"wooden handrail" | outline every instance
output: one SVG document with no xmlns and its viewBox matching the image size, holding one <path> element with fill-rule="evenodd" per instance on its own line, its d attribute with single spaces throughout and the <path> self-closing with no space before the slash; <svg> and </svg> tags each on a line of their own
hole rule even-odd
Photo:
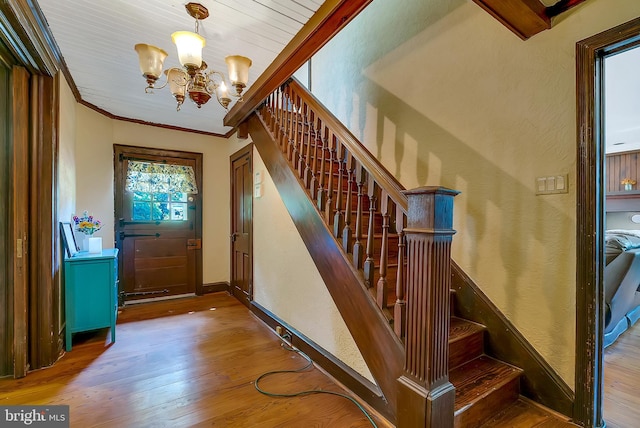
<svg viewBox="0 0 640 428">
<path fill-rule="evenodd" d="M 272 93 L 250 119 L 250 131 L 261 156 L 269 155 L 268 168 L 280 177 L 286 171 L 297 183 L 296 192 L 303 192 L 309 199 L 281 194 L 297 227 L 374 376 L 390 405 L 389 411 L 398 417 L 399 427 L 430 426 L 452 426 L 454 389 L 448 379 L 450 255 L 453 215 L 453 197 L 459 192 L 441 187 L 426 187 L 407 191 L 356 138 L 353 134 L 294 78 Z M 398 338 L 405 342 L 400 354 L 390 350 Z M 300 213 L 303 202 L 318 214 Z M 283 193 L 293 192 L 283 181 L 277 186 Z M 324 228 L 311 231 L 307 225 L 321 222 Z M 363 225 L 367 225 L 365 261 Z M 404 357 L 404 369 L 400 373 L 398 357 Z M 334 234 L 329 243 L 323 235 Z M 349 277 L 348 284 L 335 285 Z M 365 308 L 380 311 L 364 313 Z M 354 301 L 361 310 L 354 312 Z M 395 323 L 392 331 L 387 320 Z M 327 195 L 324 188 L 325 181 L 328 185 Z M 279 149 L 281 157 L 274 156 Z M 396 339 L 388 338 L 390 332 Z"/>
<path fill-rule="evenodd" d="M 406 214 L 408 203 L 407 196 L 402 193 L 405 189 L 386 169 L 356 137 L 316 98 L 311 94 L 293 77 L 288 84 L 293 88 L 295 92 L 301 96 L 308 105 L 334 133 L 337 138 L 345 145 L 352 154 L 373 177 L 378 184 L 386 191 L 391 199 L 402 208 Z"/>
<path fill-rule="evenodd" d="M 236 103 L 223 120 L 225 126 L 237 127 L 241 123 L 273 92 L 285 82 L 306 62 L 368 5 L 373 0 L 326 0 L 323 4 L 262 74 L 251 86 L 243 96 L 243 102 Z"/>
</svg>

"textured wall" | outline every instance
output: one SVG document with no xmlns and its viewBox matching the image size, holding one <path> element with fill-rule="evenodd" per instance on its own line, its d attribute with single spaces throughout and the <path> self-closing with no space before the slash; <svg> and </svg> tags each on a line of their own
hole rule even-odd
<svg viewBox="0 0 640 428">
<path fill-rule="evenodd" d="M 77 104 L 76 175 L 76 213 L 87 210 L 106 224 L 98 234 L 103 237 L 103 247 L 108 248 L 114 246 L 113 144 L 127 145 L 189 151 L 203 153 L 203 283 L 209 283 L 229 280 L 229 219 L 228 212 L 229 200 L 228 145 L 226 140 L 220 138 L 153 127 L 110 119 L 83 106 Z"/>
<path fill-rule="evenodd" d="M 75 210 L 76 196 L 75 144 L 76 138 L 76 104 L 75 99 L 65 79 L 61 76 L 60 81 L 60 107 L 58 137 L 59 150 L 58 155 L 58 190 L 57 207 L 59 220 L 63 222 L 69 222 Z"/>
<path fill-rule="evenodd" d="M 254 171 L 263 171 L 262 198 L 254 198 L 254 300 L 305 335 L 362 375 L 373 381 L 369 371 L 308 252 L 279 195 L 277 190 L 258 153 L 254 150 Z"/>
<path fill-rule="evenodd" d="M 575 304 L 575 180 L 576 158 L 575 42 L 640 15 L 640 3 L 623 0 L 590 0 L 555 23 L 554 28 L 523 42 L 474 3 L 463 0 L 406 0 L 400 8 L 397 1 L 375 1 L 312 59 L 313 93 L 336 114 L 407 188 L 425 185 L 441 185 L 462 191 L 455 201 L 453 258 L 571 386 L 574 378 Z M 569 194 L 536 196 L 534 185 L 536 176 L 569 174 Z"/>
</svg>

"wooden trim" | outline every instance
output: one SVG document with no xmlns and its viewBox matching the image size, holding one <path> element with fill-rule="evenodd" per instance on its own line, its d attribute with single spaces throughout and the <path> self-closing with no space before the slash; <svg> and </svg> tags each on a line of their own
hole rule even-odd
<svg viewBox="0 0 640 428">
<path fill-rule="evenodd" d="M 253 299 L 253 198 L 253 144 L 250 143 L 232 154 L 229 159 L 230 189 L 229 197 L 230 215 L 230 236 L 234 236 L 237 231 L 235 220 L 236 212 L 235 193 L 237 184 L 235 180 L 234 163 L 246 158 L 251 174 L 251 199 L 249 199 L 250 209 L 248 247 L 247 254 L 248 252 L 250 260 L 248 263 L 250 271 L 249 275 L 248 296 L 243 296 L 243 291 L 239 291 L 236 285 L 235 267 L 235 256 L 234 252 L 236 247 L 234 240 L 230 240 L 230 293 L 248 307 Z"/>
<path fill-rule="evenodd" d="M 53 76 L 57 73 L 60 56 L 58 52 L 51 49 L 53 38 L 40 8 L 36 6 L 34 0 L 2 0 L 0 4 L 0 36 L 7 45 L 19 64 L 23 65 L 30 73 Z"/>
<path fill-rule="evenodd" d="M 195 239 L 202 239 L 203 219 L 203 153 L 194 152 L 171 150 L 114 144 L 114 189 L 124 188 L 124 184 L 122 174 L 117 174 L 117 170 L 120 162 L 120 156 L 128 156 L 133 155 L 142 156 L 157 156 L 167 158 L 186 159 L 195 161 L 195 168 L 196 182 L 198 189 L 198 194 L 192 196 L 197 200 L 195 214 Z M 195 293 L 199 295 L 203 294 L 203 271 L 202 248 L 193 249 L 196 258 L 195 287 Z M 117 219 L 121 217 L 120 209 L 121 209 L 123 202 L 121 198 L 122 192 L 114 191 L 114 198 L 115 214 L 114 221 L 117 225 L 114 229 L 116 247 L 122 251 L 122 246 L 118 234 Z M 118 268 L 121 276 L 123 273 L 123 257 L 118 257 Z"/>
<path fill-rule="evenodd" d="M 521 380 L 521 394 L 567 416 L 572 416 L 574 395 L 571 389 L 554 370 L 480 289 L 463 271 L 456 263 L 452 260 L 452 288 L 455 292 L 454 298 L 456 303 L 454 307 L 461 317 L 484 325 L 488 328 L 485 335 L 486 349 L 490 355 L 518 367 L 524 370 Z"/>
<path fill-rule="evenodd" d="M 627 192 L 606 193 L 606 212 L 636 212 L 640 211 L 638 208 L 638 204 L 640 196 L 640 191 L 625 191 Z"/>
<path fill-rule="evenodd" d="M 235 104 L 224 119 L 224 125 L 236 127 L 241 123 L 276 89 L 281 85 L 310 58 L 367 6 L 373 0 L 327 0 L 322 5 L 263 73 L 255 81 L 243 97 L 243 102 Z"/>
<path fill-rule="evenodd" d="M 0 220 L 0 283 L 8 285 L 0 288 L 0 377 L 12 374 L 13 369 L 12 362 L 12 354 L 13 310 L 11 288 L 9 279 L 10 255 L 13 251 L 10 238 L 10 220 L 8 215 L 1 215 Z M 10 149 L 11 145 L 10 134 L 10 111 L 11 107 L 10 100 L 10 68 L 0 63 L 0 213 L 10 213 L 9 193 L 10 165 Z M 0 41 L 0 49 L 3 45 Z"/>
<path fill-rule="evenodd" d="M 449 380 L 449 332 L 450 322 L 451 244 L 453 233 L 453 198 L 460 192 L 440 187 L 428 186 L 405 191 L 409 203 L 407 225 L 404 229 L 406 239 L 407 275 L 405 297 L 406 302 L 405 359 L 403 374 L 398 381 L 398 427 L 452 427 L 454 423 L 455 388 Z"/>
<path fill-rule="evenodd" d="M 261 305 L 253 301 L 250 308 L 253 314 L 255 315 L 274 331 L 277 326 L 281 326 L 291 334 L 291 344 L 309 356 L 313 361 L 334 378 L 380 413 L 387 417 L 391 416 L 387 411 L 387 406 L 379 388 L 374 384 L 313 341 L 295 329 Z"/>
<path fill-rule="evenodd" d="M 538 33 L 551 28 L 551 20 L 546 14 L 546 7 L 538 0 L 472 0 L 477 4 L 523 40 L 527 39 Z"/>
<path fill-rule="evenodd" d="M 557 16 L 573 8 L 586 1 L 587 0 L 560 0 L 555 4 L 546 8 L 546 15 L 550 18 Z"/>
<path fill-rule="evenodd" d="M 11 268 L 8 284 L 12 284 L 14 322 L 13 323 L 13 371 L 14 377 L 22 377 L 26 375 L 27 369 L 28 312 L 29 256 L 27 251 L 29 238 L 29 101 L 29 73 L 24 67 L 14 66 L 11 74 L 12 93 L 11 97 L 12 103 L 12 141 L 11 148 L 12 152 L 10 188 L 10 237 L 9 242 L 13 250 L 11 260 Z"/>
<path fill-rule="evenodd" d="M 57 347 L 59 339 L 56 328 L 60 307 L 55 307 L 56 297 L 59 291 L 59 285 L 54 282 L 57 271 L 55 264 L 56 254 L 58 250 L 58 225 L 53 186 L 55 182 L 56 138 L 57 117 L 55 113 L 58 100 L 54 79 L 47 76 L 32 76 L 30 85 L 31 93 L 31 151 L 29 173 L 31 177 L 30 184 L 30 221 L 29 258 L 30 262 L 29 289 L 29 362 L 31 370 L 51 365 L 58 358 Z"/>
<path fill-rule="evenodd" d="M 604 187 L 604 144 L 602 134 L 602 90 L 601 86 L 603 59 L 607 54 L 636 46 L 640 43 L 640 17 L 577 43 L 576 47 L 577 115 L 577 191 L 576 284 L 576 344 L 574 421 L 588 428 L 604 426 L 602 413 L 604 305 L 603 275 Z"/>
<path fill-rule="evenodd" d="M 230 130 L 227 134 L 222 134 L 186 128 L 170 125 L 144 121 L 139 119 L 136 119 L 115 115 L 82 99 L 78 100 L 76 97 L 77 102 L 111 119 L 149 126 L 178 131 L 223 138 L 228 138 L 230 134 L 232 134 L 234 130 Z"/>
<path fill-rule="evenodd" d="M 213 283 L 207 283 L 202 285 L 202 294 L 207 294 L 217 292 L 229 292 L 230 288 L 230 286 L 229 282 L 217 282 Z"/>
<path fill-rule="evenodd" d="M 402 344 L 389 325 L 383 314 L 362 284 L 360 274 L 347 259 L 334 237 L 323 221 L 314 204 L 307 195 L 298 177 L 296 176 L 259 118 L 254 113 L 249 120 L 249 130 L 255 146 L 266 166 L 291 217 L 334 301 L 372 374 L 386 398 L 388 409 L 384 414 L 389 415 L 389 419 L 395 422 L 395 410 L 397 406 L 397 379 L 401 376 L 404 357 L 404 350 Z M 344 293 L 349 288 L 349 294 Z"/>
</svg>

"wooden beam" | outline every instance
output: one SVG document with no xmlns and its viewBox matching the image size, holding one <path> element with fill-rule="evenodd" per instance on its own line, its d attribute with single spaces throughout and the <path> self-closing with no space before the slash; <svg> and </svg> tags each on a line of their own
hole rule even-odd
<svg viewBox="0 0 640 428">
<path fill-rule="evenodd" d="M 538 0 L 472 0 L 517 35 L 522 39 L 525 40 L 540 32 L 551 28 L 551 20 L 546 14 L 546 7 Z"/>
<path fill-rule="evenodd" d="M 283 83 L 309 59 L 368 5 L 373 0 L 329 0 L 324 3 L 258 79 L 252 85 L 244 96 L 244 101 L 236 103 L 224 119 L 224 126 L 238 127 L 264 99 Z"/>
<path fill-rule="evenodd" d="M 546 15 L 550 18 L 557 16 L 582 3 L 587 0 L 561 0 L 552 6 L 546 7 Z"/>
</svg>

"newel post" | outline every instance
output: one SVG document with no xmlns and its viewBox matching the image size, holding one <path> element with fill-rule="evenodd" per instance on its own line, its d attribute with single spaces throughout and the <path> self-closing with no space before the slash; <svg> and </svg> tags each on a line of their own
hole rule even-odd
<svg viewBox="0 0 640 428">
<path fill-rule="evenodd" d="M 460 192 L 446 188 L 430 186 L 404 191 L 408 198 L 407 226 L 405 230 L 407 254 L 405 362 L 402 376 L 398 380 L 398 407 L 397 414 L 398 428 L 421 428 L 425 427 L 442 428 L 453 427 L 455 390 L 448 378 L 448 342 L 450 318 L 450 257 L 452 236 L 456 231 L 452 229 L 453 217 L 453 198 Z"/>
</svg>

